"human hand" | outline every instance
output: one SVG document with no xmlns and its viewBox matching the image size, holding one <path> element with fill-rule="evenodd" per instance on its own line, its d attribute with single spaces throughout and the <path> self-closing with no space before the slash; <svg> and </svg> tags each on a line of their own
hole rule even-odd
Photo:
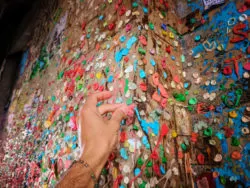
<svg viewBox="0 0 250 188">
<path fill-rule="evenodd" d="M 92 163 L 100 163 L 100 159 L 106 162 L 110 153 L 111 153 L 113 149 L 116 145 L 118 141 L 118 134 L 120 123 L 122 119 L 126 118 L 126 114 L 124 112 L 127 108 L 126 104 L 103 104 L 97 108 L 96 106 L 98 102 L 109 99 L 112 95 L 112 93 L 108 91 L 103 91 L 105 92 L 96 93 L 89 96 L 86 102 L 79 112 L 78 120 L 79 126 L 79 132 L 80 144 L 82 149 L 83 155 L 82 153 L 82 158 L 88 158 L 94 162 Z M 108 120 L 103 118 L 103 115 L 110 112 L 112 112 L 112 117 Z M 95 156 L 96 160 L 93 158 Z"/>
</svg>

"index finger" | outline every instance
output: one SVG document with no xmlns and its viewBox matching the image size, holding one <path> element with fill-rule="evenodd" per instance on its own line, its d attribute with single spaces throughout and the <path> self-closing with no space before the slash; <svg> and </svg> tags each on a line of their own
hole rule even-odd
<svg viewBox="0 0 250 188">
<path fill-rule="evenodd" d="M 112 93 L 109 91 L 105 91 L 97 93 L 96 93 L 89 96 L 86 102 L 86 104 L 90 107 L 96 107 L 97 103 L 100 101 L 102 101 L 108 99 L 112 96 Z"/>
</svg>

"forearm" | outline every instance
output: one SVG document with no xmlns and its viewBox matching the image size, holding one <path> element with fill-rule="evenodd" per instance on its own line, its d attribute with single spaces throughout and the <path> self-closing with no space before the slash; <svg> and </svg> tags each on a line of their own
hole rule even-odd
<svg viewBox="0 0 250 188">
<path fill-rule="evenodd" d="M 56 187 L 59 188 L 69 187 L 69 186 L 73 188 L 80 187 L 94 187 L 94 182 L 95 181 L 91 180 L 91 173 L 90 169 L 84 168 L 81 164 L 77 163 L 76 163 L 67 171 L 65 175 L 57 185 Z"/>
<path fill-rule="evenodd" d="M 118 141 L 118 134 L 120 127 L 120 123 L 126 116 L 125 112 L 121 109 L 127 108 L 126 104 L 103 104 L 97 107 L 98 102 L 106 100 L 112 97 L 112 93 L 109 91 L 103 91 L 103 92 L 92 94 L 94 95 L 89 96 L 83 107 L 79 113 L 78 120 L 80 127 L 79 131 L 80 143 L 84 150 L 84 154 L 80 159 L 88 164 L 88 166 L 77 163 L 73 165 L 62 179 L 57 186 L 58 188 L 62 188 L 89 187 L 94 187 L 96 180 L 95 182 L 91 176 L 93 172 L 97 180 L 101 172 L 101 171 L 107 160 L 109 155 L 116 145 Z M 107 114 L 112 112 L 112 117 L 108 120 L 103 118 L 103 115 Z"/>
<path fill-rule="evenodd" d="M 90 188 L 94 187 L 95 183 L 94 178 L 93 180 L 91 176 L 94 172 L 95 177 L 98 179 L 102 169 L 104 166 L 108 158 L 108 155 L 102 155 L 98 156 L 93 154 L 94 153 L 86 153 L 79 159 L 83 162 L 88 164 L 88 166 L 80 163 L 78 162 L 72 165 L 72 166 L 66 173 L 59 183 L 57 184 L 57 188 L 72 187 L 70 188 L 82 187 L 86 187 Z"/>
</svg>

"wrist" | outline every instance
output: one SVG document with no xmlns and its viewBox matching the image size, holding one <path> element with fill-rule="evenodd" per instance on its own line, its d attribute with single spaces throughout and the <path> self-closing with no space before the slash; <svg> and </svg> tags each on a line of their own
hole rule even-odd
<svg viewBox="0 0 250 188">
<path fill-rule="evenodd" d="M 80 158 L 82 160 L 86 162 L 89 166 L 95 175 L 97 179 L 98 178 L 102 170 L 102 169 L 106 163 L 108 159 L 109 155 L 108 150 L 105 151 L 103 147 L 100 151 L 99 148 L 91 148 L 93 149 L 88 148 L 88 150 L 86 147 L 86 150 L 84 149 L 83 153 Z"/>
</svg>

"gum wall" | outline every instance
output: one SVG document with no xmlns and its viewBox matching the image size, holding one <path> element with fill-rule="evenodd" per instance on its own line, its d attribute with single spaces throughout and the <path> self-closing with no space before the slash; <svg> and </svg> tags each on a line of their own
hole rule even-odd
<svg viewBox="0 0 250 188">
<path fill-rule="evenodd" d="M 84 105 L 87 96 L 94 92 L 108 90 L 113 92 L 113 98 L 107 102 L 120 103 L 124 102 L 128 105 L 135 105 L 133 113 L 121 123 L 119 144 L 110 156 L 99 179 L 99 186 L 119 188 L 136 187 L 196 187 L 201 188 L 224 187 L 250 187 L 250 165 L 249 161 L 250 147 L 249 138 L 250 104 L 249 78 L 250 64 L 249 27 L 250 0 L 126 0 L 60 0 L 56 2 L 52 0 L 44 10 L 37 21 L 33 36 L 22 59 L 22 69 L 13 93 L 5 127 L 7 138 L 1 143 L 5 153 L 1 154 L 0 177 L 0 187 L 54 187 L 64 172 L 79 155 L 77 115 L 80 107 Z"/>
</svg>

